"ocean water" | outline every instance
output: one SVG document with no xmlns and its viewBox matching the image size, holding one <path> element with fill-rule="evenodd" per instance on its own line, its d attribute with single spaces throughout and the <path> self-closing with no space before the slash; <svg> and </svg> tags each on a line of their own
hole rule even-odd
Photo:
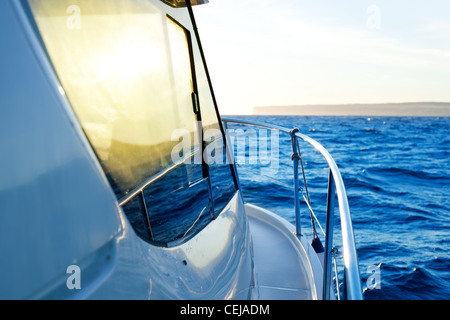
<svg viewBox="0 0 450 320">
<path fill-rule="evenodd" d="M 233 116 L 239 119 L 247 119 L 290 127 L 298 127 L 300 131 L 321 143 L 332 155 L 341 171 L 346 189 L 352 218 L 364 294 L 364 299 L 450 299 L 450 118 L 414 117 L 367 117 L 285 116 Z M 288 136 L 273 137 L 268 133 L 243 127 L 240 136 L 246 136 L 248 145 L 241 157 L 236 153 L 239 167 L 239 176 L 245 200 L 270 209 L 291 222 L 295 221 L 293 211 L 291 146 Z M 319 154 L 304 142 L 300 146 L 312 206 L 322 226 L 325 226 L 326 191 L 328 171 L 326 163 Z M 308 210 L 304 200 L 301 204 L 302 233 L 307 235 L 311 224 Z M 258 152 L 266 148 L 279 156 L 277 163 L 268 163 Z M 259 145 L 256 150 L 252 144 L 261 144 L 251 137 L 257 137 L 267 141 L 263 146 Z M 377 268 L 377 286 L 373 285 L 372 266 Z M 280 143 L 277 151 L 270 150 L 271 142 Z M 336 233 L 336 243 L 340 240 Z M 253 173 L 260 172 L 264 177 Z M 232 130 L 240 127 L 230 126 Z"/>
</svg>

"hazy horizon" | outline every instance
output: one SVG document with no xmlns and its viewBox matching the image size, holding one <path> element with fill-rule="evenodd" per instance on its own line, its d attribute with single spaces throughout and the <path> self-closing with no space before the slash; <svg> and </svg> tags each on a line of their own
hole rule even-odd
<svg viewBox="0 0 450 320">
<path fill-rule="evenodd" d="M 399 103 L 396 102 L 392 103 L 361 103 L 339 104 L 318 104 L 296 105 L 274 106 L 258 106 L 254 107 L 252 112 L 247 115 L 300 115 L 323 116 L 327 115 L 332 116 L 419 116 L 442 117 L 450 117 L 450 102 L 405 102 Z"/>
</svg>

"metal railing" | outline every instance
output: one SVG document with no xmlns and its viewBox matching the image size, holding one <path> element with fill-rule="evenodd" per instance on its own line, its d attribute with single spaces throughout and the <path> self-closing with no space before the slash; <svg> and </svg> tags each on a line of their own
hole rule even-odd
<svg viewBox="0 0 450 320">
<path fill-rule="evenodd" d="M 324 158 L 328 164 L 329 168 L 326 216 L 325 247 L 323 281 L 323 299 L 328 300 L 330 299 L 332 275 L 332 262 L 335 258 L 336 250 L 333 246 L 334 210 L 335 199 L 337 194 L 341 226 L 342 240 L 342 253 L 344 269 L 344 298 L 351 300 L 362 300 L 362 295 L 360 275 L 357 255 L 351 217 L 346 193 L 342 177 L 338 168 L 334 160 L 327 150 L 319 143 L 313 139 L 299 132 L 298 128 L 290 129 L 275 125 L 246 120 L 240 120 L 228 118 L 222 118 L 225 128 L 228 128 L 228 124 L 233 124 L 251 126 L 271 130 L 275 130 L 289 135 L 291 139 L 293 168 L 294 207 L 297 236 L 301 236 L 299 187 L 299 161 L 302 166 L 302 173 L 304 174 L 298 141 L 300 139 L 312 145 Z M 339 285 L 337 281 L 336 261 L 334 261 L 335 276 L 338 298 L 342 298 L 339 295 Z M 305 199 L 310 208 L 309 199 Z"/>
</svg>

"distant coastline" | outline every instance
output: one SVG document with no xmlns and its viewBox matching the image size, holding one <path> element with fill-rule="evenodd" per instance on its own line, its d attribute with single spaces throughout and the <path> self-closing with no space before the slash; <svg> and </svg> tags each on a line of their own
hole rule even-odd
<svg viewBox="0 0 450 320">
<path fill-rule="evenodd" d="M 312 115 L 323 116 L 327 115 L 332 116 L 419 116 L 442 117 L 450 117 L 450 102 L 408 102 L 404 103 L 376 103 L 360 104 L 312 105 L 277 106 L 254 107 L 253 111 L 253 115 Z"/>
</svg>

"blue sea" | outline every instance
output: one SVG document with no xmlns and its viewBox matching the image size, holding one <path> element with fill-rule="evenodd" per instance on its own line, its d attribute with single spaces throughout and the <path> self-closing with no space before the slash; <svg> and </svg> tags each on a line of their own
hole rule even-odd
<svg viewBox="0 0 450 320">
<path fill-rule="evenodd" d="M 364 299 L 370 300 L 391 299 L 411 300 L 418 299 L 450 299 L 450 118 L 416 117 L 295 116 L 232 116 L 238 119 L 246 119 L 275 124 L 290 128 L 298 127 L 300 131 L 321 143 L 332 155 L 341 171 L 346 189 L 352 218 L 364 294 Z M 289 137 L 279 136 L 279 164 L 271 167 L 265 162 L 267 169 L 262 177 L 254 174 L 259 169 L 251 159 L 251 148 L 246 149 L 247 159 L 238 159 L 239 177 L 245 200 L 270 209 L 294 223 L 292 187 L 292 176 L 291 147 Z M 300 146 L 312 206 L 321 226 L 325 226 L 326 191 L 328 176 L 328 166 L 317 151 L 302 142 Z M 303 200 L 301 210 L 302 233 L 307 234 L 311 224 L 308 209 Z M 372 274 L 371 265 L 378 268 L 378 285 L 374 288 L 368 282 Z M 249 131 L 242 126 L 247 137 L 262 135 L 260 131 Z"/>
</svg>

